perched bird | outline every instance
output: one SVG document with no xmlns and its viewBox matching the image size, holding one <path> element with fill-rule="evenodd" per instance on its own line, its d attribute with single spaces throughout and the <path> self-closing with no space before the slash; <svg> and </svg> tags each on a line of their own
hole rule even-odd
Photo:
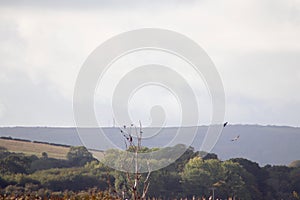
<svg viewBox="0 0 300 200">
<path fill-rule="evenodd" d="M 239 139 L 240 135 L 239 135 L 234 138 L 230 140 L 232 141 L 237 141 Z"/>
<path fill-rule="evenodd" d="M 223 125 L 224 128 L 228 123 L 229 122 L 225 122 Z"/>
<path fill-rule="evenodd" d="M 131 141 L 133 140 L 131 135 L 129 135 L 129 142 L 133 142 Z"/>
<path fill-rule="evenodd" d="M 129 140 L 129 136 L 128 138 L 125 134 L 123 136 L 127 139 L 125 140 Z"/>
</svg>

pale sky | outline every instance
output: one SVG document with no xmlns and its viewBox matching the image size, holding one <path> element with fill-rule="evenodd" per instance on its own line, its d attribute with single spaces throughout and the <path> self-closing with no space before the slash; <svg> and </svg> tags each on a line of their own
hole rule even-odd
<svg viewBox="0 0 300 200">
<path fill-rule="evenodd" d="M 100 44 L 115 35 L 135 29 L 144 28 L 160 28 L 172 30 L 182 34 L 197 42 L 208 54 L 213 61 L 222 79 L 225 90 L 226 100 L 226 113 L 225 120 L 233 124 L 263 124 L 300 126 L 300 0 L 231 0 L 223 1 L 219 0 L 155 1 L 138 0 L 132 1 L 98 1 L 94 0 L 58 1 L 0 1 L 0 126 L 74 126 L 72 106 L 73 91 L 77 75 L 83 63 L 91 52 Z M 143 99 L 157 93 L 164 92 L 151 88 L 145 92 L 138 93 L 135 104 L 129 106 L 137 116 L 133 116 L 134 119 L 142 118 L 147 121 L 147 114 L 151 102 L 147 104 Z M 106 126 L 112 124 L 112 115 L 106 102 L 105 97 L 100 95 L 96 99 L 97 114 L 101 125 Z M 172 112 L 168 115 L 171 125 L 176 125 L 177 121 L 171 117 L 176 116 L 177 108 L 171 106 L 166 110 Z M 173 101 L 171 97 L 160 96 L 162 104 L 169 105 L 168 101 Z M 203 124 L 210 123 L 204 119 Z M 198 88 L 195 82 L 194 87 Z"/>
</svg>

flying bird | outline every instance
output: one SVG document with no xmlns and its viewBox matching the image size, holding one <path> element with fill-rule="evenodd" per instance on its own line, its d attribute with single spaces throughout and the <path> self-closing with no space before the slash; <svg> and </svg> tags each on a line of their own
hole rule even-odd
<svg viewBox="0 0 300 200">
<path fill-rule="evenodd" d="M 239 139 L 240 135 L 239 135 L 234 138 L 230 140 L 232 141 L 237 141 Z"/>
<path fill-rule="evenodd" d="M 225 122 L 223 125 L 224 128 L 228 123 L 229 122 Z"/>
</svg>

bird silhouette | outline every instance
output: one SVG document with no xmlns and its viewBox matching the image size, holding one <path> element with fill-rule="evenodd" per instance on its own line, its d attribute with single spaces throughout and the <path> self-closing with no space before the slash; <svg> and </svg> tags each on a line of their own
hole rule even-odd
<svg viewBox="0 0 300 200">
<path fill-rule="evenodd" d="M 131 135 L 129 135 L 129 142 L 133 142 L 131 141 L 133 140 Z"/>
<path fill-rule="evenodd" d="M 228 122 L 225 122 L 223 125 L 223 127 L 227 126 Z"/>
<path fill-rule="evenodd" d="M 239 139 L 240 135 L 239 135 L 234 138 L 230 140 L 232 141 L 237 141 Z"/>
<path fill-rule="evenodd" d="M 129 140 L 129 136 L 128 138 L 125 134 L 123 136 L 127 139 L 125 140 Z"/>
</svg>

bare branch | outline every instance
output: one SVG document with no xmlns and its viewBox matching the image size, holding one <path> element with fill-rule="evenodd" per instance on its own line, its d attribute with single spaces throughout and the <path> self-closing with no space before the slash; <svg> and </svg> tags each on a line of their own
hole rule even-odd
<svg viewBox="0 0 300 200">
<path fill-rule="evenodd" d="M 131 187 L 132 197 L 134 200 L 141 199 L 145 199 L 147 193 L 149 188 L 151 171 L 149 162 L 147 160 L 148 172 L 146 178 L 143 182 L 143 187 L 141 184 L 141 178 L 142 176 L 140 172 L 139 159 L 139 155 L 140 151 L 142 148 L 142 142 L 141 144 L 143 130 L 142 132 L 142 125 L 140 120 L 139 123 L 139 128 L 137 127 L 133 124 L 131 124 L 129 128 L 126 129 L 126 128 L 125 124 L 120 130 L 124 138 L 124 142 L 127 150 L 131 151 L 126 153 L 129 153 L 124 156 L 124 164 L 125 162 L 128 164 L 128 169 L 127 173 L 126 173 L 129 186 L 130 189 Z M 131 162 L 127 162 L 126 161 L 128 157 L 127 156 L 132 153 L 134 153 Z M 137 145 L 135 145 L 133 138 L 133 134 L 135 134 L 137 139 Z M 142 195 L 140 195 L 139 191 L 139 187 L 142 187 Z M 133 174 L 130 174 L 130 170 L 132 173 L 132 168 L 130 167 L 134 167 L 134 169 Z"/>
</svg>

